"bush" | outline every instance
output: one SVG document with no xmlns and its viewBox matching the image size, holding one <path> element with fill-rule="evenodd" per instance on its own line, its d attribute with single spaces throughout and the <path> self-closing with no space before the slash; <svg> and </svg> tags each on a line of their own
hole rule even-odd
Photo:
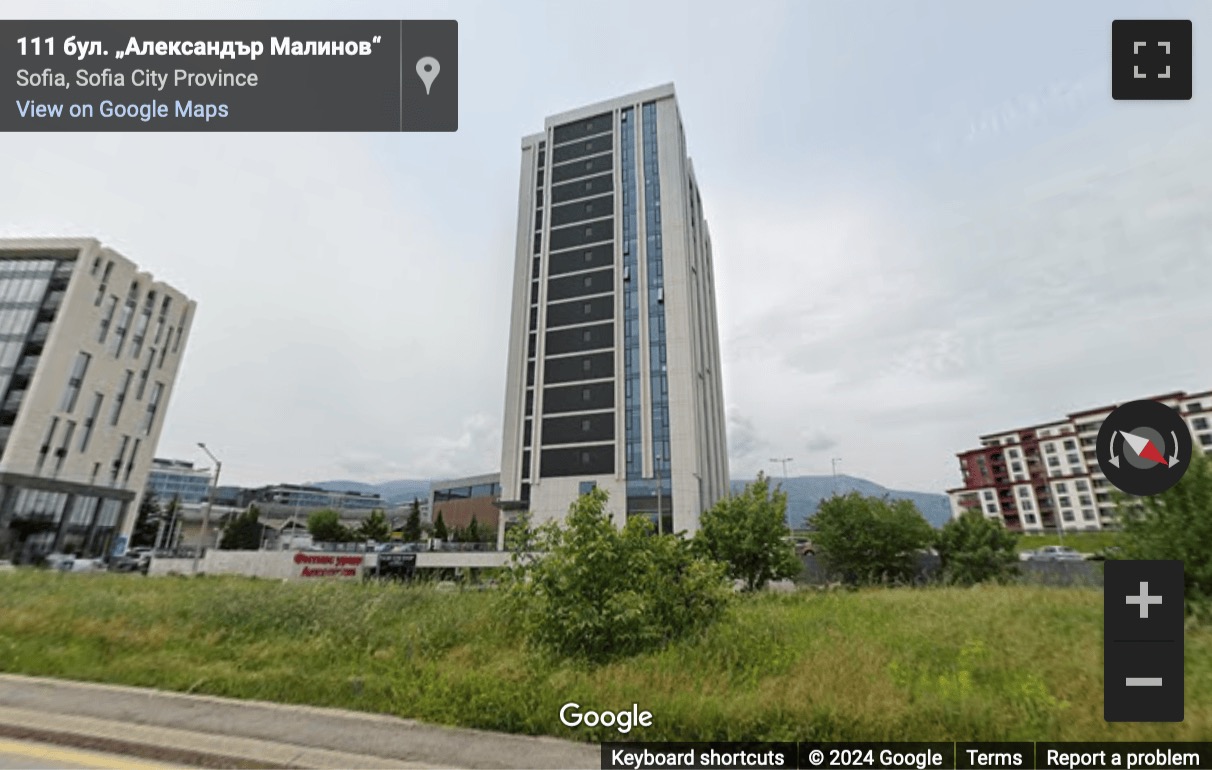
<svg viewBox="0 0 1212 770">
<path fill-rule="evenodd" d="M 864 497 L 855 491 L 845 496 L 835 496 L 821 503 L 818 512 L 809 520 L 815 531 L 812 539 L 828 568 L 850 583 L 897 583 L 910 582 L 915 574 L 917 553 L 933 541 L 933 530 L 910 500 L 892 501 L 886 498 Z"/>
<path fill-rule="evenodd" d="M 769 581 L 795 577 L 803 568 L 789 539 L 791 533 L 786 523 L 787 493 L 778 489 L 771 494 L 768 478 L 759 473 L 758 478 L 746 486 L 742 494 L 722 499 L 710 510 L 703 514 L 694 542 L 698 551 L 707 557 L 727 564 L 729 578 L 743 580 L 749 591 L 761 589 Z"/>
<path fill-rule="evenodd" d="M 1000 523 L 987 518 L 978 511 L 968 511 L 958 518 L 950 520 L 938 535 L 936 546 L 941 560 L 943 581 L 955 584 L 968 585 L 989 581 L 1004 582 L 1018 573 L 1017 535 L 1006 530 Z"/>
<path fill-rule="evenodd" d="M 1152 560 L 1180 560 L 1184 562 L 1185 591 L 1190 611 L 1198 604 L 1207 605 L 1212 599 L 1212 462 L 1197 449 L 1191 459 L 1191 466 L 1175 487 L 1153 497 L 1121 499 L 1119 509 L 1123 530 L 1120 540 L 1121 550 L 1109 552 L 1109 558 Z"/>
<path fill-rule="evenodd" d="M 509 614 L 534 646 L 563 656 L 599 662 L 656 648 L 715 621 L 722 613 L 730 595 L 722 564 L 696 556 L 688 541 L 673 535 L 653 535 L 651 522 L 641 517 L 631 519 L 621 531 L 605 511 L 606 492 L 597 488 L 572 504 L 564 526 L 552 522 L 528 534 L 513 532 L 510 540 L 518 550 L 508 581 Z M 523 551 L 541 554 L 533 558 L 520 558 Z"/>
</svg>

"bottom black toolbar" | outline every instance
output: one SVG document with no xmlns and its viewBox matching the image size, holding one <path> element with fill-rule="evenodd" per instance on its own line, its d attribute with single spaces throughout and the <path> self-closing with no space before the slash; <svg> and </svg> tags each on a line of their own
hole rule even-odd
<svg viewBox="0 0 1212 770">
<path fill-rule="evenodd" d="M 1212 742 L 1093 743 L 1019 742 L 1011 743 L 965 742 L 843 743 L 805 742 L 797 743 L 707 742 L 701 743 L 602 743 L 601 766 L 604 770 L 639 770 L 685 768 L 720 770 L 767 768 L 817 770 L 984 770 L 995 768 L 1034 770 L 1131 770 L 1173 768 L 1212 769 Z"/>
</svg>

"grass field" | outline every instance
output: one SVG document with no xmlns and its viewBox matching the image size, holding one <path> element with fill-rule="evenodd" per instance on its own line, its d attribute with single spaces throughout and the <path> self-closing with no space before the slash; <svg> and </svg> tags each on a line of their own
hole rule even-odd
<svg viewBox="0 0 1212 770">
<path fill-rule="evenodd" d="M 1095 590 L 1004 587 L 800 593 L 739 598 L 726 619 L 702 636 L 654 653 L 595 668 L 551 660 L 527 651 L 505 628 L 495 592 L 345 583 L 283 583 L 237 578 L 154 578 L 126 575 L 75 575 L 21 570 L 0 575 L 0 671 L 348 708 L 496 730 L 600 740 L 609 734 L 562 727 L 557 712 L 569 700 L 596 710 L 622 710 L 634 703 L 654 713 L 654 725 L 625 736 L 637 740 L 1203 740 L 1212 739 L 1212 628 L 1189 629 L 1186 644 L 1186 722 L 1179 724 L 1106 724 L 1102 718 L 1102 594 Z"/>
</svg>

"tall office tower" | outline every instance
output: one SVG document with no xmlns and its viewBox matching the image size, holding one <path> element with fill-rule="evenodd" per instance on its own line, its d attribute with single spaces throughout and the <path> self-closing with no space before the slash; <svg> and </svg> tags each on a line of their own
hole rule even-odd
<svg viewBox="0 0 1212 770">
<path fill-rule="evenodd" d="M 502 507 L 529 509 L 536 522 L 562 518 L 578 495 L 597 485 L 610 493 L 609 508 L 621 524 L 623 516 L 646 515 L 664 532 L 697 531 L 700 514 L 728 492 L 728 471 L 711 242 L 673 88 L 667 85 L 549 117 L 544 132 L 523 138 L 512 321 L 502 453 Z"/>
<path fill-rule="evenodd" d="M 116 537 L 131 533 L 196 305 L 173 287 L 157 282 L 125 258 L 90 239 L 0 239 L 0 558 L 29 560 L 51 551 L 103 556 Z"/>
</svg>

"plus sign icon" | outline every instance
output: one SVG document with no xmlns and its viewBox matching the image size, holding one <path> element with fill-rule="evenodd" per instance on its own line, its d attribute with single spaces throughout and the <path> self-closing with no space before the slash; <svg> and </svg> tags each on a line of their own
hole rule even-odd
<svg viewBox="0 0 1212 770">
<path fill-rule="evenodd" d="M 1112 25 L 1112 95 L 1114 100 L 1188 100 L 1192 98 L 1192 22 L 1188 20 L 1114 20 Z"/>
<path fill-rule="evenodd" d="M 1182 722 L 1184 717 L 1184 566 L 1182 561 L 1108 560 L 1104 569 L 1104 719 L 1110 722 Z"/>
</svg>

